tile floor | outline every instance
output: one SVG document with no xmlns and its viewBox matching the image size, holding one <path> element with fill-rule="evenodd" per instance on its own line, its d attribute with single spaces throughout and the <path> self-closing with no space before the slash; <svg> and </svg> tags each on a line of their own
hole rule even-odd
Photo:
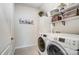
<svg viewBox="0 0 79 59">
<path fill-rule="evenodd" d="M 34 46 L 30 46 L 32 47 L 28 47 L 17 49 L 15 51 L 15 55 L 38 55 L 38 52 L 36 47 Z"/>
</svg>

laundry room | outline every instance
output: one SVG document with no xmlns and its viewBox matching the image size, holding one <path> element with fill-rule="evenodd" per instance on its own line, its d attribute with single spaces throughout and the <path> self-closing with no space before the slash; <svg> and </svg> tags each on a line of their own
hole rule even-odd
<svg viewBox="0 0 79 59">
<path fill-rule="evenodd" d="M 0 14 L 3 14 L 1 15 L 0 16 L 0 21 L 1 19 L 0 24 L 1 24 L 0 27 L 1 27 L 0 32 L 0 55 L 79 55 L 79 3 L 0 3 Z"/>
</svg>

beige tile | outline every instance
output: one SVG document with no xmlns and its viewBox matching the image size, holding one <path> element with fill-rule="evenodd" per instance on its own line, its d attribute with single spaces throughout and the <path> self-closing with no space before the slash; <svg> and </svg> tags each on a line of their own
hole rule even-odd
<svg viewBox="0 0 79 59">
<path fill-rule="evenodd" d="M 28 47 L 17 49 L 15 51 L 15 55 L 38 55 L 38 52 L 36 47 L 34 46 L 30 46 L 32 47 Z"/>
</svg>

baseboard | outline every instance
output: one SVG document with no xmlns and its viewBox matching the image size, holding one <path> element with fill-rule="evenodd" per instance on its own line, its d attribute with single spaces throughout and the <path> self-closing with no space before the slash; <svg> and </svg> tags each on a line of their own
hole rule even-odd
<svg viewBox="0 0 79 59">
<path fill-rule="evenodd" d="M 37 46 L 35 45 L 29 45 L 27 46 L 23 45 L 21 46 L 15 47 L 15 51 L 17 49 L 28 47 L 33 46 Z"/>
</svg>

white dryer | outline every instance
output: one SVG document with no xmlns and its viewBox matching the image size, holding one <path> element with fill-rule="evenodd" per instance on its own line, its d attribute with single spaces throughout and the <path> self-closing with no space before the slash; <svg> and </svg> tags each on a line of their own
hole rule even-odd
<svg viewBox="0 0 79 59">
<path fill-rule="evenodd" d="M 79 35 L 69 34 L 57 34 L 59 33 L 55 34 L 57 33 L 53 34 L 48 37 L 47 44 L 47 54 L 50 55 L 78 55 L 79 53 Z"/>
<path fill-rule="evenodd" d="M 40 35 L 38 39 L 38 53 L 41 55 L 47 55 L 47 41 L 48 33 L 40 33 Z"/>
</svg>

